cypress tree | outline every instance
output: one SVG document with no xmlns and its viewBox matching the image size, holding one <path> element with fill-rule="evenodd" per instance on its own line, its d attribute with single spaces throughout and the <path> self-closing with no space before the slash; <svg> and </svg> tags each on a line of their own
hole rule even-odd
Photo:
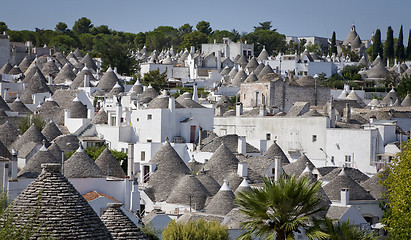
<svg viewBox="0 0 411 240">
<path fill-rule="evenodd" d="M 384 59 L 385 61 L 388 59 L 393 59 L 394 57 L 394 46 L 393 31 L 390 25 L 387 30 L 387 36 L 386 40 L 384 44 Z"/>
<path fill-rule="evenodd" d="M 377 29 L 374 36 L 374 41 L 372 47 L 372 57 L 373 61 L 379 54 L 382 59 L 383 57 L 383 50 L 381 40 L 381 34 L 380 29 Z"/>
<path fill-rule="evenodd" d="M 405 57 L 403 41 L 403 28 L 402 24 L 400 30 L 399 34 L 397 46 L 395 54 L 398 61 L 403 61 Z"/>
<path fill-rule="evenodd" d="M 337 55 L 336 39 L 336 35 L 334 30 L 333 32 L 331 41 L 330 56 L 332 56 L 333 54 Z"/>
<path fill-rule="evenodd" d="M 405 55 L 406 60 L 411 60 L 411 30 L 410 28 L 409 34 L 408 43 L 406 51 L 406 57 Z"/>
</svg>

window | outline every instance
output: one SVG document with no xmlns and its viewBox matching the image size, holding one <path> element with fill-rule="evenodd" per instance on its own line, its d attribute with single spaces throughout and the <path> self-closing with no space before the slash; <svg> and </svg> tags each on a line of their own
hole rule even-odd
<svg viewBox="0 0 411 240">
<path fill-rule="evenodd" d="M 317 140 L 317 135 L 312 135 L 312 142 L 316 142 Z"/>
<path fill-rule="evenodd" d="M 148 143 L 152 142 L 152 139 L 147 139 L 147 142 L 150 142 Z"/>
<path fill-rule="evenodd" d="M 147 120 L 152 120 L 152 115 L 150 114 L 147 115 Z"/>
<path fill-rule="evenodd" d="M 243 98 L 246 99 L 246 94 L 245 95 L 244 93 Z"/>
<path fill-rule="evenodd" d="M 331 162 L 334 163 L 334 156 L 331 156 Z"/>
<path fill-rule="evenodd" d="M 351 156 L 349 155 L 345 155 L 345 167 L 351 167 L 352 162 L 351 161 Z"/>
<path fill-rule="evenodd" d="M 141 151 L 141 161 L 145 161 L 145 151 Z"/>
<path fill-rule="evenodd" d="M 139 118 L 137 118 L 136 120 L 138 123 L 139 119 Z"/>
<path fill-rule="evenodd" d="M 271 135 L 272 134 L 268 133 L 266 135 L 266 140 L 271 140 Z"/>
</svg>

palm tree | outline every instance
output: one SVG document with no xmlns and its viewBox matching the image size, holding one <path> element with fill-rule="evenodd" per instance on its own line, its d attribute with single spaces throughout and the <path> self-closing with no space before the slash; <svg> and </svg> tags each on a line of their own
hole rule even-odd
<svg viewBox="0 0 411 240">
<path fill-rule="evenodd" d="M 332 240 L 375 240 L 379 238 L 372 232 L 369 232 L 365 230 L 362 230 L 355 226 L 349 224 L 349 220 L 341 223 L 334 223 L 331 219 L 327 219 L 325 220 L 324 231 L 329 234 L 329 239 Z"/>
<path fill-rule="evenodd" d="M 318 224 L 313 225 L 314 222 L 322 221 L 318 217 L 325 209 L 321 204 L 321 197 L 318 193 L 322 183 L 317 181 L 312 183 L 309 178 L 303 177 L 298 179 L 293 176 L 289 177 L 283 176 L 276 182 L 267 178 L 263 179 L 263 188 L 254 188 L 249 191 L 240 192 L 236 198 L 236 203 L 239 207 L 240 212 L 244 214 L 247 220 L 242 223 L 242 228 L 247 231 L 238 239 L 249 239 L 252 237 L 281 240 L 290 239 L 294 239 L 294 232 L 303 229 L 309 238 L 324 239 L 329 236 L 320 229 Z"/>
</svg>

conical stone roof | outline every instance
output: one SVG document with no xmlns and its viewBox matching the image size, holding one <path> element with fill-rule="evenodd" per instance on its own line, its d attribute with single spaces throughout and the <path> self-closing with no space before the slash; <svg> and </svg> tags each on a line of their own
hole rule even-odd
<svg viewBox="0 0 411 240">
<path fill-rule="evenodd" d="M 137 94 L 139 94 L 143 93 L 143 87 L 139 80 L 137 78 L 137 80 L 133 86 L 132 91 L 133 91 Z"/>
<path fill-rule="evenodd" d="M 20 134 L 19 130 L 12 125 L 9 121 L 6 121 L 4 124 L 0 125 L 0 133 L 1 131 L 0 137 L 0 141 L 10 150 L 11 150 L 11 146 L 14 141 L 18 138 Z"/>
<path fill-rule="evenodd" d="M 355 168 L 352 168 L 344 167 L 345 174 L 346 174 L 352 178 L 354 180 L 359 183 L 365 182 L 365 181 L 369 179 L 369 177 L 365 174 L 363 173 L 359 170 Z M 331 181 L 340 174 L 343 168 L 335 168 L 329 173 L 322 177 L 324 178 L 320 179 L 323 181 Z"/>
<path fill-rule="evenodd" d="M 30 142 L 41 143 L 43 143 L 43 140 L 47 141 L 43 134 L 40 131 L 36 126 L 35 124 L 32 124 L 25 132 L 22 136 L 17 139 L 13 144 L 13 148 L 17 150 L 18 151 L 26 144 Z"/>
<path fill-rule="evenodd" d="M 89 54 L 88 52 L 80 62 L 86 65 L 88 69 L 92 69 L 96 72 L 97 71 L 97 67 L 94 61 Z"/>
<path fill-rule="evenodd" d="M 64 118 L 64 109 L 59 106 L 58 103 L 51 98 L 48 98 L 42 105 L 36 108 L 34 112 L 35 112 L 39 115 L 44 119 L 47 120 L 51 120 L 59 124 L 63 124 Z"/>
<path fill-rule="evenodd" d="M 407 94 L 403 101 L 402 100 L 401 106 L 406 107 L 410 107 L 411 105 L 411 98 L 409 94 Z"/>
<path fill-rule="evenodd" d="M 0 141 L 0 157 L 2 157 L 7 158 L 11 160 L 12 156 L 12 155 L 5 145 L 4 145 L 2 141 Z"/>
<path fill-rule="evenodd" d="M 266 64 L 260 63 L 254 71 L 254 73 L 258 78 L 258 76 L 263 69 L 264 69 L 265 65 Z"/>
<path fill-rule="evenodd" d="M 80 60 L 84 57 L 83 55 L 77 47 L 74 52 L 73 51 L 73 55 L 77 58 L 75 59 Z"/>
<path fill-rule="evenodd" d="M 388 70 L 386 68 L 383 63 L 378 63 L 368 70 L 366 72 L 368 78 L 386 78 L 390 76 L 390 74 Z"/>
<path fill-rule="evenodd" d="M 241 192 L 246 191 L 250 191 L 251 189 L 251 187 L 248 182 L 246 178 L 244 178 L 242 182 L 240 184 L 235 191 L 234 195 L 235 194 L 236 195 Z"/>
<path fill-rule="evenodd" d="M 204 169 L 210 171 L 211 176 L 220 184 L 222 184 L 224 179 L 225 179 L 227 173 L 231 171 L 237 171 L 238 164 L 239 162 L 238 160 L 232 152 L 223 144 L 220 145 L 220 146 L 214 153 L 206 163 Z"/>
<path fill-rule="evenodd" d="M 22 74 L 22 72 L 20 68 L 16 65 L 17 66 L 15 66 L 10 70 L 8 74 L 11 75 L 15 75 L 13 76 L 17 75 Z"/>
<path fill-rule="evenodd" d="M 87 118 L 87 112 L 88 110 L 86 105 L 85 105 L 80 101 L 79 101 L 76 97 L 71 104 L 69 109 L 70 111 L 70 117 L 73 118 Z"/>
<path fill-rule="evenodd" d="M 125 214 L 121 208 L 122 203 L 107 203 L 108 208 L 101 217 L 101 220 L 104 224 L 115 240 L 132 240 L 130 239 L 137 240 L 148 240 L 143 233 Z"/>
<path fill-rule="evenodd" d="M 62 133 L 59 129 L 55 124 L 53 121 L 49 121 L 45 126 L 41 132 L 46 139 L 50 142 L 56 138 L 57 137 L 61 135 L 62 135 Z"/>
<path fill-rule="evenodd" d="M 303 172 L 307 165 L 306 165 L 308 162 L 308 167 L 310 168 L 311 172 L 315 167 L 313 164 L 304 153 L 303 153 L 300 158 L 296 161 L 292 163 L 288 164 L 284 166 L 283 167 L 284 172 L 288 175 L 300 176 L 302 172 Z"/>
<path fill-rule="evenodd" d="M 69 63 L 69 62 L 64 55 L 60 52 L 55 52 L 53 55 L 54 58 L 59 62 L 61 66 L 63 66 L 68 63 Z"/>
<path fill-rule="evenodd" d="M 225 181 L 222 186 L 218 192 L 211 200 L 205 209 L 205 212 L 209 214 L 224 215 L 228 214 L 235 206 L 234 202 L 235 198 L 235 196 L 231 189 L 229 187 Z"/>
<path fill-rule="evenodd" d="M 238 72 L 238 71 L 234 66 L 229 73 L 228 75 L 230 79 L 233 79 Z"/>
<path fill-rule="evenodd" d="M 70 88 L 72 89 L 76 89 L 84 86 L 84 76 L 87 75 L 89 76 L 89 81 L 94 81 L 96 80 L 89 69 L 86 67 L 84 67 L 76 76 L 72 83 L 71 82 Z"/>
<path fill-rule="evenodd" d="M 275 161 L 275 158 L 278 157 L 280 158 L 282 164 L 286 164 L 290 163 L 287 157 L 283 151 L 276 142 L 275 140 L 273 143 L 267 150 L 263 155 L 262 157 L 266 158 L 272 161 Z"/>
<path fill-rule="evenodd" d="M 398 95 L 395 91 L 394 89 L 391 89 L 389 93 L 381 100 L 380 104 L 384 106 L 388 106 L 392 105 L 397 99 L 401 100 L 400 99 Z"/>
<path fill-rule="evenodd" d="M 151 85 L 146 88 L 146 89 L 140 96 L 141 99 L 148 97 L 152 99 L 156 98 L 159 94 L 157 90 L 155 90 Z"/>
<path fill-rule="evenodd" d="M 225 66 L 220 73 L 222 76 L 227 75 L 230 73 L 231 69 L 227 66 Z"/>
<path fill-rule="evenodd" d="M 355 25 L 353 24 L 350 31 L 347 36 L 343 42 L 344 47 L 345 46 L 350 45 L 352 46 L 355 40 L 358 36 L 358 35 L 355 29 Z"/>
<path fill-rule="evenodd" d="M 269 55 L 264 46 L 263 49 L 264 50 L 262 50 L 257 58 L 260 62 L 265 61 L 263 60 L 268 60 Z"/>
<path fill-rule="evenodd" d="M 258 81 L 258 79 L 254 72 L 250 72 L 252 73 L 246 78 L 244 82 L 249 83 L 250 83 Z"/>
<path fill-rule="evenodd" d="M 0 96 L 0 110 L 9 111 L 11 111 L 10 107 L 8 105 L 4 100 L 2 96 Z"/>
<path fill-rule="evenodd" d="M 72 185 L 60 172 L 60 164 L 44 164 L 42 172 L 12 203 L 9 207 L 11 213 L 20 215 L 24 217 L 14 218 L 13 222 L 15 223 L 17 227 L 25 225 L 30 221 L 40 225 L 40 231 L 33 236 L 33 239 L 39 237 L 46 229 L 57 239 L 85 239 L 89 240 L 100 239 L 113 239 L 111 235 L 92 208 L 76 189 Z M 21 215 L 32 211 L 37 208 L 38 214 L 36 218 L 28 218 Z"/>
<path fill-rule="evenodd" d="M 256 58 L 254 56 L 253 59 L 252 57 L 246 66 L 245 69 L 247 69 L 249 73 L 253 71 L 258 67 L 259 63 L 258 63 Z"/>
<path fill-rule="evenodd" d="M 96 165 L 100 168 L 105 176 L 107 176 L 119 178 L 125 178 L 125 174 L 119 163 L 115 157 L 113 156 L 108 148 L 107 148 L 103 150 L 103 151 L 95 161 Z"/>
<path fill-rule="evenodd" d="M 108 115 L 106 111 L 103 108 L 99 110 L 99 111 L 94 117 L 92 121 L 93 124 L 108 124 Z"/>
<path fill-rule="evenodd" d="M 56 159 L 60 161 L 60 163 L 63 156 L 64 160 L 66 160 L 66 158 L 65 158 L 64 154 L 62 156 L 62 153 L 64 153 L 56 143 L 53 142 L 49 148 L 48 149 L 48 150 L 55 158 Z"/>
<path fill-rule="evenodd" d="M 347 100 L 353 100 L 357 102 L 362 106 L 364 106 L 365 105 L 363 101 L 357 94 L 354 89 L 348 94 L 348 96 L 344 99 Z"/>
<path fill-rule="evenodd" d="M 257 76 L 258 80 L 259 79 L 263 78 L 266 75 L 270 73 L 274 73 L 273 69 L 271 68 L 269 64 L 265 65 L 263 69 L 261 71 Z"/>
<path fill-rule="evenodd" d="M 210 197 L 211 195 L 202 183 L 193 175 L 185 175 L 180 177 L 177 181 L 170 194 L 166 202 L 171 203 L 189 205 L 191 204 L 191 207 L 197 209 L 195 210 L 200 210 L 204 208 L 207 197 Z"/>
<path fill-rule="evenodd" d="M 10 105 L 10 110 L 14 112 L 23 113 L 31 113 L 31 111 L 27 108 L 25 104 L 21 102 L 21 100 L 17 97 L 15 101 Z"/>
<path fill-rule="evenodd" d="M 65 161 L 64 168 L 64 175 L 68 178 L 103 178 L 104 174 L 101 170 L 96 164 L 84 151 L 81 146 L 80 146 L 76 152 L 68 159 Z"/>
<path fill-rule="evenodd" d="M 150 163 L 156 163 L 157 167 L 156 171 L 150 176 L 149 183 L 154 189 L 154 195 L 156 201 L 165 201 L 168 197 L 171 190 L 175 184 L 176 180 L 180 177 L 184 175 L 190 174 L 190 170 L 167 140 L 159 150 L 158 150 L 150 161 Z"/>
<path fill-rule="evenodd" d="M 19 65 L 18 65 L 21 71 L 24 72 L 27 70 L 31 63 L 32 62 L 28 59 L 27 55 L 20 63 Z"/>
<path fill-rule="evenodd" d="M 23 168 L 23 169 L 19 171 L 18 176 L 20 178 L 37 178 L 40 174 L 42 170 L 41 165 L 45 163 L 54 163 L 59 164 L 62 162 L 60 161 L 54 157 L 54 155 L 49 152 L 47 148 L 43 145 L 30 159 Z"/>
<path fill-rule="evenodd" d="M 53 76 L 51 77 L 55 78 L 59 72 L 59 70 L 54 61 L 55 60 L 50 60 L 45 64 L 41 70 L 44 76 Z"/>
<path fill-rule="evenodd" d="M 51 91 L 47 84 L 47 82 L 43 75 L 42 75 L 38 72 L 36 72 L 30 79 L 26 87 L 20 97 L 22 102 L 28 104 L 34 103 L 33 102 L 32 95 L 36 93 L 51 93 Z"/>
<path fill-rule="evenodd" d="M 240 69 L 237 73 L 232 80 L 232 85 L 236 87 L 240 87 L 241 83 L 245 81 L 245 80 L 248 76 L 247 75 L 243 69 L 244 68 L 240 68 Z"/>
<path fill-rule="evenodd" d="M 25 73 L 24 72 L 25 78 L 23 79 L 23 83 L 29 83 L 31 79 L 34 75 L 35 74 L 38 72 L 41 76 L 41 77 L 45 79 L 44 75 L 42 74 L 40 69 L 39 69 L 35 63 L 34 61 L 33 64 L 27 69 Z"/>
<path fill-rule="evenodd" d="M 74 67 L 70 64 L 68 63 L 67 62 L 59 72 L 55 78 L 54 81 L 55 84 L 64 84 L 65 82 L 69 82 L 73 81 L 76 77 L 76 75 L 73 71 L 72 68 Z"/>
<path fill-rule="evenodd" d="M 0 74 L 8 74 L 9 72 L 13 67 L 8 61 L 2 66 L 2 68 L 0 70 Z"/>
<path fill-rule="evenodd" d="M 192 99 L 191 97 L 183 94 L 181 99 L 180 97 L 176 99 L 176 102 L 180 104 L 185 108 L 205 108 L 205 107 L 198 103 L 193 100 Z"/>
<path fill-rule="evenodd" d="M 208 171 L 200 171 L 196 176 L 196 177 L 203 185 L 212 196 L 214 196 L 219 190 L 221 186 L 217 183 L 217 181 L 212 177 Z"/>
<path fill-rule="evenodd" d="M 323 187 L 330 200 L 335 201 L 341 201 L 341 189 L 345 188 L 345 189 L 349 188 L 349 200 L 374 200 L 374 198 L 367 191 L 348 175 L 346 174 L 344 170 L 343 169 L 337 177 L 336 177 L 330 182 Z"/>
<path fill-rule="evenodd" d="M 77 136 L 73 134 L 68 134 L 66 135 L 61 135 L 54 139 L 54 143 L 56 143 L 60 149 L 66 153 L 74 151 L 78 149 L 79 147 L 79 140 Z"/>
</svg>

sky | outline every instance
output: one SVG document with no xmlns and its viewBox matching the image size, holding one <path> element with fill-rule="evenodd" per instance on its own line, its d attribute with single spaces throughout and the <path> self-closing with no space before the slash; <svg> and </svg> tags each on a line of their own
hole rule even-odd
<svg viewBox="0 0 411 240">
<path fill-rule="evenodd" d="M 385 39 L 388 26 L 392 26 L 396 38 L 402 23 L 404 29 L 404 43 L 407 44 L 408 34 L 411 27 L 411 0 L 405 0 L 304 0 L 287 0 L 283 1 L 267 0 L 252 1 L 248 0 L 205 0 L 201 1 L 195 0 L 150 0 L 146 1 L 134 0 L 35 0 L 26 0 L 12 1 L 0 0 L 0 21 L 5 21 L 10 30 L 32 30 L 36 28 L 53 29 L 58 22 L 65 22 L 70 29 L 76 20 L 82 17 L 88 17 L 95 26 L 108 25 L 110 29 L 134 33 L 150 31 L 159 26 L 170 26 L 178 28 L 187 22 L 194 27 L 201 20 L 210 22 L 212 29 L 229 30 L 235 29 L 241 33 L 253 31 L 253 26 L 258 26 L 260 22 L 271 21 L 273 26 L 280 33 L 290 36 L 311 36 L 330 37 L 335 30 L 338 40 L 344 40 L 349 31 L 352 24 L 356 25 L 357 32 L 363 40 L 370 38 L 377 28 L 381 29 L 382 38 Z"/>
</svg>

